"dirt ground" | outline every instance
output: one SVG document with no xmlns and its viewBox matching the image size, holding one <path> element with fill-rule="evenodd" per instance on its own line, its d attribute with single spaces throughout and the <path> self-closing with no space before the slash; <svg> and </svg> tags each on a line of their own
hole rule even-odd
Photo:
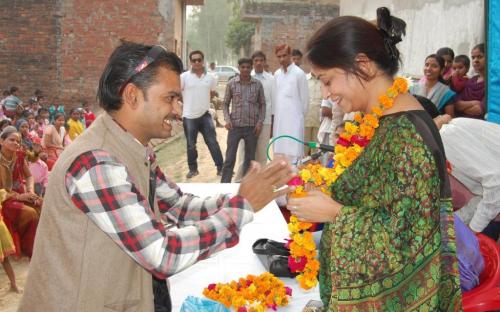
<svg viewBox="0 0 500 312">
<path fill-rule="evenodd" d="M 199 157 L 198 158 L 199 175 L 188 180 L 185 177 L 188 172 L 186 149 L 186 141 L 184 135 L 182 133 L 166 142 L 161 143 L 155 147 L 158 162 L 163 171 L 176 182 L 219 182 L 221 177 L 216 175 L 216 168 L 201 134 L 199 135 L 197 145 Z M 0 268 L 0 312 L 14 312 L 16 311 L 22 295 L 9 291 L 10 284 L 4 270 Z M 29 259 L 25 257 L 18 260 L 12 259 L 10 260 L 14 268 L 18 285 L 24 288 L 28 271 Z M 217 137 L 223 156 L 225 156 L 227 133 L 226 128 L 216 128 Z M 218 115 L 222 117 L 222 112 L 219 110 Z M 180 132 L 179 127 L 176 132 Z"/>
</svg>

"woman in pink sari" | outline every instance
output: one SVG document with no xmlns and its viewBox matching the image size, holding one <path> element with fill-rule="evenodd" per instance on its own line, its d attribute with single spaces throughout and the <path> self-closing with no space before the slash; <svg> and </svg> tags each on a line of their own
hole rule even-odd
<svg viewBox="0 0 500 312">
<path fill-rule="evenodd" d="M 50 170 L 62 152 L 64 148 L 63 142 L 66 130 L 64 126 L 65 122 L 65 116 L 61 113 L 57 113 L 54 120 L 53 124 L 46 126 L 43 136 L 42 141 L 42 146 L 45 150 L 47 154 L 47 160 L 46 162 Z"/>
<path fill-rule="evenodd" d="M 0 135 L 1 144 L 0 153 L 0 189 L 5 189 L 7 192 L 7 198 L 3 203 L 3 212 L 4 220 L 12 235 L 18 257 L 22 254 L 31 257 L 33 249 L 34 240 L 40 214 L 41 205 L 42 199 L 37 196 L 34 192 L 34 186 L 32 177 L 25 159 L 25 153 L 20 148 L 21 135 L 15 127 L 9 126 L 4 129 Z"/>
</svg>

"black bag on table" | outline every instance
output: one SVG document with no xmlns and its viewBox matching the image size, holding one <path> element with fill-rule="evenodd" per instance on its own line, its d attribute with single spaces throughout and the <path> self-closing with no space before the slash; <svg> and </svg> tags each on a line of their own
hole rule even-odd
<svg viewBox="0 0 500 312">
<path fill-rule="evenodd" d="M 285 247 L 285 243 L 279 242 L 272 240 L 263 238 L 265 239 L 258 239 L 252 246 L 252 250 L 258 257 L 261 262 L 268 271 L 274 275 L 278 277 L 284 277 L 293 278 L 299 274 L 297 273 L 293 273 L 289 270 L 288 263 L 288 256 L 290 255 L 290 251 Z"/>
</svg>

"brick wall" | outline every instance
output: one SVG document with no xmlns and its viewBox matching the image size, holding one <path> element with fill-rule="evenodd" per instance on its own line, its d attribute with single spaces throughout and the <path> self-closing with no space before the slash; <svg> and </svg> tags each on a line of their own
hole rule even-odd
<svg viewBox="0 0 500 312">
<path fill-rule="evenodd" d="M 3 5 L 0 11 L 0 87 L 2 91 L 13 86 L 19 87 L 19 93 L 22 99 L 26 101 L 33 95 L 35 89 L 40 88 L 46 90 L 56 90 L 56 56 L 54 52 L 57 50 L 57 35 L 58 21 L 56 0 L 26 0 L 24 1 L 6 1 L 9 3 Z"/>
<path fill-rule="evenodd" d="M 268 62 L 272 71 L 276 70 L 279 66 L 278 62 L 274 56 L 274 48 L 277 44 L 286 43 L 292 47 L 292 49 L 297 48 L 304 52 L 307 39 L 323 24 L 339 15 L 339 10 L 338 1 L 311 1 L 307 2 L 254 2 L 245 4 L 242 11 L 244 18 L 254 21 L 258 24 L 257 31 L 254 38 L 255 50 L 260 49 L 266 54 Z M 307 64 L 302 68 L 308 69 Z"/>
<path fill-rule="evenodd" d="M 78 106 L 83 100 L 95 103 L 95 96 L 99 78 L 108 57 L 121 38 L 128 40 L 152 44 L 159 43 L 173 49 L 173 38 L 174 2 L 169 0 L 145 0 L 141 1 L 127 0 L 25 0 L 21 1 L 9 1 L 8 10 L 0 11 L 0 87 L 5 88 L 15 85 L 19 87 L 22 99 L 27 100 L 38 87 L 46 93 L 50 102 L 61 103 L 68 107 Z"/>
</svg>

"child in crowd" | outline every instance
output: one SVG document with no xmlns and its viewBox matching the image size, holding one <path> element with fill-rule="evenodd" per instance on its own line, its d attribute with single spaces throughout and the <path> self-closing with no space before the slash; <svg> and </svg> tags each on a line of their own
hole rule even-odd
<svg viewBox="0 0 500 312">
<path fill-rule="evenodd" d="M 69 138 L 70 138 L 72 142 L 76 137 L 82 134 L 84 130 L 85 129 L 83 124 L 80 120 L 80 113 L 78 109 L 77 108 L 73 108 L 70 113 L 70 117 L 67 122 L 69 128 L 67 132 L 69 134 Z"/>
<path fill-rule="evenodd" d="M 11 120 L 9 119 L 3 119 L 5 120 L 1 120 L 0 123 L 0 132 L 3 131 L 4 128 L 10 125 L 11 125 Z"/>
<path fill-rule="evenodd" d="M 41 138 L 37 137 L 33 139 L 32 152 L 28 153 L 27 157 L 29 169 L 34 179 L 34 186 L 35 192 L 38 196 L 43 197 L 45 192 L 46 187 L 48 183 L 48 177 L 49 173 L 47 164 L 40 157 L 44 157 L 41 144 Z"/>
<path fill-rule="evenodd" d="M 442 77 L 444 81 L 445 84 L 449 85 L 453 71 L 452 66 L 454 60 L 454 56 L 455 56 L 454 52 L 451 48 L 447 47 L 444 47 L 439 49 L 436 53 L 438 56 L 442 57 L 445 62 L 444 68 L 442 73 Z"/>
<path fill-rule="evenodd" d="M 88 102 L 84 102 L 83 101 L 82 106 L 84 112 L 85 124 L 85 125 L 87 129 L 96 118 L 95 114 L 92 111 Z"/>
<path fill-rule="evenodd" d="M 35 125 L 33 130 L 36 135 L 36 137 L 38 137 L 42 138 L 46 125 L 43 116 L 39 115 L 38 114 L 35 118 Z"/>
<path fill-rule="evenodd" d="M 55 106 L 57 105 L 53 104 L 48 108 L 49 114 L 49 122 L 53 122 L 55 120 L 55 116 L 58 114 L 62 114 L 65 115 L 65 110 L 63 105 L 62 104 Z"/>
<path fill-rule="evenodd" d="M 11 285 L 10 290 L 17 293 L 22 293 L 22 290 L 17 286 L 15 278 L 15 274 L 11 264 L 9 260 L 9 256 L 15 254 L 15 248 L 12 237 L 8 229 L 3 220 L 2 214 L 1 213 L 2 207 L 0 204 L 0 261 L 2 264 L 3 268 L 7 275 Z M 7 193 L 4 189 L 0 189 L 0 203 L 2 203 L 6 198 Z"/>
<path fill-rule="evenodd" d="M 470 66 L 470 60 L 468 56 L 464 55 L 459 55 L 455 57 L 452 65 L 453 71 L 450 86 L 450 88 L 458 94 L 464 89 L 466 84 L 468 80 L 467 74 L 469 70 Z"/>
<path fill-rule="evenodd" d="M 69 124 L 69 119 L 64 125 L 65 133 L 63 139 L 63 146 L 65 147 L 69 145 L 72 141 L 70 134 L 71 126 Z"/>
</svg>

